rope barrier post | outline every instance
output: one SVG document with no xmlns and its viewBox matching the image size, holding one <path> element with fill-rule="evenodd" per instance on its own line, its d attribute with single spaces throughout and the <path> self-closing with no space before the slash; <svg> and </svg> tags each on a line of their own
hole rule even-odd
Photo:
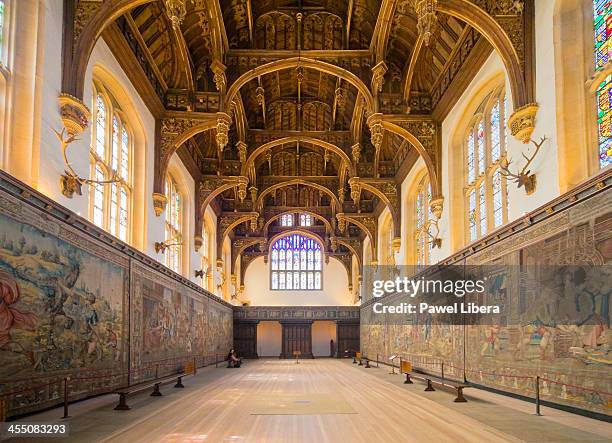
<svg viewBox="0 0 612 443">
<path fill-rule="evenodd" d="M 378 369 L 379 365 L 379 355 L 377 352 L 376 357 L 376 366 Z"/>
<path fill-rule="evenodd" d="M 536 384 L 535 388 L 536 396 L 536 414 L 537 416 L 541 416 L 540 405 L 540 377 L 536 376 L 535 380 Z"/>
<path fill-rule="evenodd" d="M 63 381 L 64 383 L 63 405 L 64 414 L 62 418 L 65 419 L 69 418 L 68 409 L 68 383 L 70 379 L 70 377 L 65 377 Z"/>
<path fill-rule="evenodd" d="M 193 360 L 193 368 L 194 366 L 193 375 L 195 376 L 197 372 L 196 358 L 194 355 Z"/>
<path fill-rule="evenodd" d="M 441 377 L 443 383 L 444 381 L 444 363 L 442 360 L 441 365 Z"/>
<path fill-rule="evenodd" d="M 216 353 L 215 355 L 215 368 L 219 367 L 218 366 L 218 357 Z"/>
<path fill-rule="evenodd" d="M 5 398 L 0 398 L 0 422 L 4 422 L 6 421 L 7 413 L 7 409 L 8 403 Z"/>
</svg>

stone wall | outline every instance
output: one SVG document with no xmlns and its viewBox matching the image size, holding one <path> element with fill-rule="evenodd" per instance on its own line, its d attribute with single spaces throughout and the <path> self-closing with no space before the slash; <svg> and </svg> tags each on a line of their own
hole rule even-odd
<svg viewBox="0 0 612 443">
<path fill-rule="evenodd" d="M 531 225 L 497 241 L 492 237 L 490 246 L 463 251 L 455 255 L 460 260 L 444 262 L 458 266 L 486 265 L 489 281 L 496 281 L 495 290 L 487 290 L 481 304 L 504 304 L 507 308 L 505 315 L 486 325 L 442 325 L 435 316 L 427 321 L 398 325 L 386 320 L 377 322 L 372 319 L 371 300 L 364 304 L 361 310 L 361 350 L 368 358 L 387 358 L 394 353 L 431 373 L 441 373 L 443 363 L 445 376 L 494 388 L 531 397 L 535 396 L 535 376 L 541 376 L 540 391 L 544 400 L 610 415 L 612 402 L 612 339 L 610 301 L 612 282 L 612 192 L 609 172 L 593 182 L 588 196 L 582 196 L 576 191 L 550 203 L 547 215 Z M 570 278 L 578 289 L 567 298 L 562 295 L 565 278 Z M 529 265 L 535 277 L 529 279 L 519 270 L 518 265 Z M 557 211 L 552 208 L 569 206 L 566 210 Z"/>
<path fill-rule="evenodd" d="M 62 400 L 64 378 L 69 377 L 70 400 L 110 391 L 120 386 L 173 372 L 195 358 L 198 365 L 214 362 L 216 354 L 225 354 L 232 345 L 232 309 L 230 305 L 117 240 L 12 178 L 0 173 L 0 397 L 5 400 L 8 416 L 31 412 L 57 404 Z"/>
</svg>

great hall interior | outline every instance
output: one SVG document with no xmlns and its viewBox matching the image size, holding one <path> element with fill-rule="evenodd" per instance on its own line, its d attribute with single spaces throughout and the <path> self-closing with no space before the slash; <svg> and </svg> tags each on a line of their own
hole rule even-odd
<svg viewBox="0 0 612 443">
<path fill-rule="evenodd" d="M 0 0 L 0 404 L 1 438 L 27 442 L 60 436 L 57 441 L 180 442 L 516 442 L 612 442 L 612 339 L 610 301 L 612 281 L 612 1 L 599 0 Z M 481 267 L 490 279 L 481 301 L 498 303 L 506 310 L 490 322 L 449 324 L 436 314 L 407 325 L 376 314 L 377 297 L 368 289 L 374 276 L 420 275 L 434 269 Z M 527 263 L 538 278 L 514 270 Z"/>
</svg>

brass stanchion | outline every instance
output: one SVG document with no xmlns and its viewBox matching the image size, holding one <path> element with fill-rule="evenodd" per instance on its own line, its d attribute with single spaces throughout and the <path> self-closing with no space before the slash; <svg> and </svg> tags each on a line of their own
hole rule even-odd
<svg viewBox="0 0 612 443">
<path fill-rule="evenodd" d="M 540 405 L 540 390 L 539 385 L 540 377 L 537 375 L 535 381 L 536 383 L 535 389 L 536 393 L 536 415 L 541 416 Z"/>
<path fill-rule="evenodd" d="M 64 419 L 69 418 L 68 411 L 68 383 L 70 379 L 70 377 L 65 377 L 64 380 L 64 391 L 63 406 L 64 414 L 62 418 Z"/>
</svg>

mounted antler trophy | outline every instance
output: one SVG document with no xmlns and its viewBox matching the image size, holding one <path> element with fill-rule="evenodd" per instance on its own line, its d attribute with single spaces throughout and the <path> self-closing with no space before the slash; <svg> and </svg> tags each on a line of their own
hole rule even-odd
<svg viewBox="0 0 612 443">
<path fill-rule="evenodd" d="M 434 248 L 441 248 L 442 243 L 442 239 L 438 236 L 440 231 L 438 223 L 438 219 L 437 218 L 433 220 L 430 220 L 427 222 L 426 231 L 428 235 L 431 239 L 430 242 Z M 430 227 L 432 227 L 432 225 L 435 229 L 435 234 L 431 234 Z"/>
<path fill-rule="evenodd" d="M 119 182 L 120 180 L 113 172 L 111 178 L 108 180 L 98 180 L 86 179 L 79 176 L 73 168 L 67 157 L 67 149 L 71 143 L 78 140 L 75 134 L 68 131 L 65 138 L 66 130 L 65 128 L 60 132 L 53 130 L 60 143 L 63 158 L 66 168 L 65 173 L 60 176 L 60 185 L 62 194 L 68 198 L 72 198 L 75 192 L 78 195 L 82 195 L 82 185 L 87 184 L 98 184 L 102 185 Z"/>
<path fill-rule="evenodd" d="M 547 140 L 546 136 L 541 138 L 539 143 L 532 140 L 531 141 L 534 145 L 536 149 L 530 157 L 522 153 L 522 155 L 527 162 L 519 173 L 512 173 L 509 169 L 512 160 L 502 160 L 500 168 L 501 168 L 502 173 L 506 178 L 511 179 L 517 184 L 518 188 L 525 187 L 526 195 L 530 195 L 536 190 L 536 175 L 531 173 L 531 172 L 528 168 L 538 153 L 543 144 Z"/>
</svg>

